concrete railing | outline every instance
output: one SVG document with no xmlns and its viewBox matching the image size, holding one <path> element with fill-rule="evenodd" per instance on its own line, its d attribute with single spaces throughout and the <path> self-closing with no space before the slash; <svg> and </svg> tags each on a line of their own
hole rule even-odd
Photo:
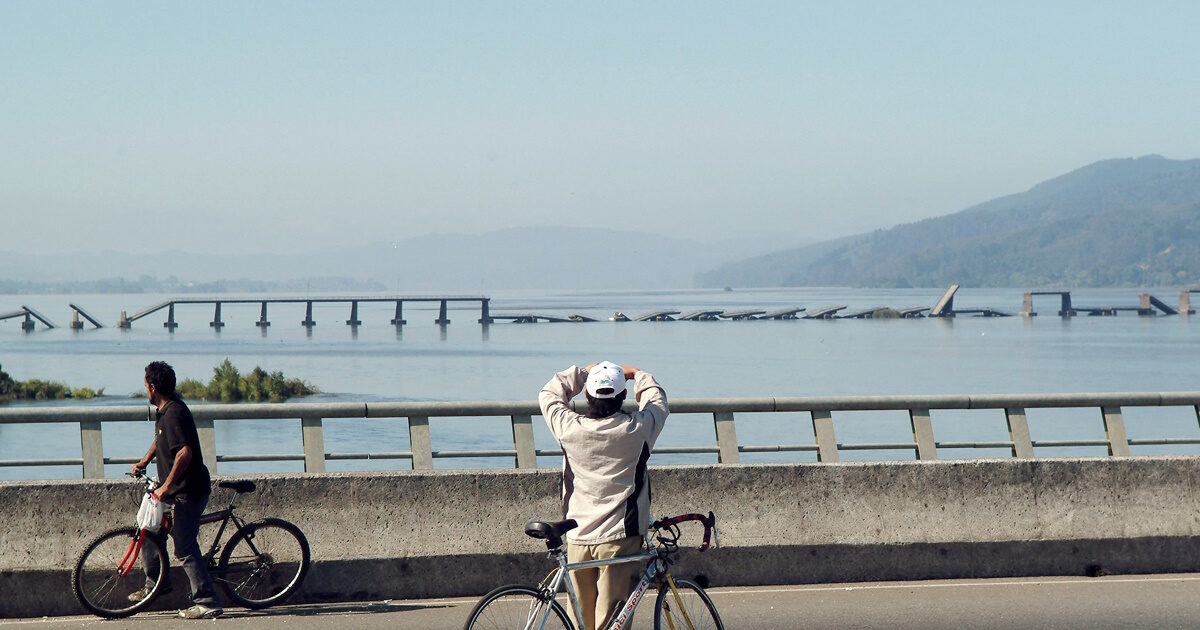
<svg viewBox="0 0 1200 630">
<path fill-rule="evenodd" d="M 1049 575 L 1192 572 L 1200 569 L 1200 457 L 1099 457 L 915 462 L 845 462 L 836 464 L 651 466 L 652 517 L 711 510 L 717 514 L 721 546 L 698 554 L 699 528 L 688 526 L 674 573 L 718 586 Z M 536 583 L 550 569 L 543 544 L 522 534 L 528 520 L 561 517 L 561 472 L 540 469 L 240 475 L 258 482 L 257 492 L 238 500 L 238 514 L 252 521 L 273 515 L 298 524 L 309 540 L 314 565 L 292 603 L 479 595 L 502 583 Z M 103 531 L 135 521 L 138 483 L 128 480 L 0 481 L 0 617 L 82 614 L 68 587 L 70 570 L 89 541 Z M 157 604 L 164 608 L 186 606 L 186 577 L 175 574 L 176 590 Z M 214 510 L 228 502 L 231 491 L 217 488 L 209 505 Z M 217 527 L 201 527 L 201 546 L 207 548 Z"/>
<path fill-rule="evenodd" d="M 1091 446 L 1106 447 L 1110 456 L 1130 455 L 1130 446 L 1200 444 L 1200 438 L 1127 438 L 1122 410 L 1126 407 L 1168 406 L 1191 407 L 1200 423 L 1200 392 L 1097 393 L 820 397 L 783 397 L 670 400 L 672 414 L 712 414 L 715 444 L 656 448 L 655 453 L 716 453 L 719 463 L 739 463 L 741 453 L 784 452 L 815 452 L 819 462 L 838 462 L 842 451 L 863 450 L 908 450 L 919 460 L 937 460 L 939 449 L 1007 449 L 1014 458 L 1033 458 L 1036 448 Z M 518 401 L 232 404 L 196 405 L 192 407 L 207 465 L 215 473 L 220 462 L 273 461 L 303 461 L 305 472 L 325 472 L 328 460 L 409 459 L 414 470 L 432 470 L 434 458 L 512 457 L 516 468 L 537 468 L 537 456 L 560 454 L 557 450 L 535 448 L 532 419 L 541 414 L 536 402 Z M 101 407 L 37 407 L 0 409 L 0 424 L 79 423 L 81 458 L 0 460 L 0 466 L 82 466 L 83 478 L 103 478 L 105 464 L 132 463 L 136 458 L 105 457 L 101 429 L 102 423 L 145 421 L 150 409 L 144 405 Z M 216 451 L 214 421 L 270 420 L 293 421 L 300 419 L 303 452 L 288 454 L 226 455 Z M 411 450 L 388 452 L 327 453 L 322 422 L 334 418 L 406 419 Z M 503 417 L 512 425 L 512 449 L 451 451 L 435 449 L 430 434 L 431 419 L 454 417 Z M 906 410 L 911 423 L 912 441 L 888 443 L 839 443 L 834 424 L 835 412 Z M 811 417 L 814 442 L 806 444 L 742 445 L 737 438 L 736 417 L 771 412 L 804 412 Z M 1032 440 L 1026 415 L 1028 408 L 1093 408 L 1105 431 L 1105 439 Z M 969 442 L 939 441 L 934 434 L 932 414 L 942 410 L 1004 410 L 1009 440 Z"/>
</svg>

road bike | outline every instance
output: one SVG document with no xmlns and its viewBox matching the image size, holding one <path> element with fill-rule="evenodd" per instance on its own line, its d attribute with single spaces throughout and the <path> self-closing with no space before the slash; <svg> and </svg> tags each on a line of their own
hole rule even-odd
<svg viewBox="0 0 1200 630">
<path fill-rule="evenodd" d="M 473 609 L 465 625 L 466 630 L 485 630 L 494 628 L 553 629 L 576 630 L 557 596 L 561 589 L 565 591 L 577 619 L 582 619 L 576 593 L 570 574 L 570 570 L 646 561 L 646 567 L 633 593 L 625 600 L 604 630 L 621 630 L 629 626 L 635 609 L 651 585 L 657 585 L 654 613 L 654 629 L 659 630 L 723 630 L 724 626 L 712 601 L 701 586 L 690 580 L 673 578 L 669 570 L 673 555 L 678 552 L 679 523 L 697 521 L 705 525 L 701 553 L 709 548 L 710 540 L 717 543 L 715 516 L 711 511 L 707 516 L 693 513 L 660 519 L 652 523 L 645 539 L 645 551 L 640 554 L 569 564 L 561 536 L 578 526 L 574 519 L 555 522 L 531 521 L 526 524 L 525 533 L 534 538 L 545 540 L 550 557 L 559 565 L 537 586 L 514 585 L 502 586 L 486 594 Z"/>
<path fill-rule="evenodd" d="M 241 494 L 254 492 L 257 486 L 252 480 L 220 481 L 217 486 L 234 491 L 227 508 L 200 516 L 201 525 L 220 522 L 220 527 L 203 557 L 213 580 L 231 601 L 249 608 L 262 608 L 283 602 L 299 588 L 311 563 L 308 541 L 297 526 L 283 519 L 267 518 L 249 524 L 235 513 L 235 502 Z M 72 590 L 79 603 L 90 612 L 105 618 L 126 617 L 144 609 L 163 591 L 170 566 L 165 542 L 172 525 L 172 515 L 168 510 L 157 533 L 134 527 L 119 527 L 101 534 L 86 546 L 71 573 Z M 125 473 L 144 482 L 147 493 L 158 486 L 153 478 Z M 223 546 L 221 539 L 232 522 L 231 534 Z"/>
</svg>

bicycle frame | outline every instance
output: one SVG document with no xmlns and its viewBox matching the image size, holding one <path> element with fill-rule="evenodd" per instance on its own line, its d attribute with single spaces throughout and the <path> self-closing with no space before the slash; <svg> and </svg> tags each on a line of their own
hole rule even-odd
<svg viewBox="0 0 1200 630">
<path fill-rule="evenodd" d="M 235 502 L 240 493 L 234 492 L 230 499 L 228 506 L 221 510 L 202 514 L 198 521 L 199 525 L 222 522 L 208 550 L 204 555 L 205 560 L 210 569 L 214 568 L 213 561 L 221 547 L 221 542 L 225 531 L 230 521 L 234 524 L 235 531 L 241 531 L 246 525 L 245 521 L 234 514 Z M 118 566 L 118 571 L 123 575 L 132 569 L 138 559 L 144 538 L 148 531 L 143 529 L 131 542 L 130 548 Z M 164 512 L 160 532 L 163 537 L 168 535 L 173 525 L 173 516 L 171 512 Z M 148 478 L 148 491 L 153 490 L 156 485 L 152 479 Z M 254 546 L 253 541 L 248 539 L 247 542 L 257 554 L 257 550 Z"/>
<path fill-rule="evenodd" d="M 568 563 L 566 551 L 561 548 L 551 553 L 560 564 L 547 578 L 551 583 L 545 587 L 552 593 L 556 593 L 564 586 L 576 618 L 580 626 L 577 630 L 589 630 L 583 622 L 583 618 L 570 572 L 577 569 L 592 568 L 644 561 L 648 561 L 646 568 L 634 590 L 624 602 L 618 615 L 610 621 L 605 630 L 623 630 L 629 622 L 638 604 L 650 586 L 660 574 L 667 583 L 677 599 L 679 597 L 666 565 L 655 544 L 648 539 L 647 547 L 650 550 L 640 554 L 574 563 Z M 546 607 L 539 628 L 543 627 L 550 613 L 550 608 Z"/>
</svg>

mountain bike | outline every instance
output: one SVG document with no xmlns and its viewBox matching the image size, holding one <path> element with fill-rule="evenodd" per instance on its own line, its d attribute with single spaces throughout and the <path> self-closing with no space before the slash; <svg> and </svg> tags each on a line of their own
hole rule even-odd
<svg viewBox="0 0 1200 630">
<path fill-rule="evenodd" d="M 486 594 L 473 609 L 465 625 L 466 630 L 501 628 L 543 629 L 548 628 L 575 630 L 571 620 L 556 598 L 560 589 L 564 589 L 577 619 L 583 620 L 570 574 L 571 570 L 634 562 L 647 561 L 646 568 L 634 591 L 620 606 L 620 610 L 604 630 L 621 630 L 627 627 L 639 602 L 652 584 L 658 587 L 654 613 L 654 628 L 676 630 L 725 629 L 712 601 L 701 586 L 689 580 L 673 578 L 669 570 L 673 555 L 678 551 L 679 523 L 698 520 L 705 526 L 701 552 L 709 548 L 710 534 L 717 543 L 715 517 L 710 511 L 707 516 L 694 513 L 665 518 L 651 523 L 642 554 L 569 564 L 561 536 L 578 526 L 574 519 L 555 522 L 531 521 L 526 524 L 525 533 L 534 538 L 545 540 L 550 557 L 559 564 L 538 586 L 513 585 L 502 586 Z"/>
<path fill-rule="evenodd" d="M 262 608 L 283 602 L 299 588 L 310 565 L 309 545 L 302 531 L 292 523 L 276 518 L 266 518 L 250 524 L 235 514 L 235 502 L 241 494 L 254 492 L 257 486 L 252 480 L 220 481 L 217 486 L 234 491 L 225 509 L 205 514 L 200 519 L 201 525 L 220 522 L 220 527 L 204 557 L 214 584 L 219 586 L 230 601 L 251 608 Z M 134 527 L 120 527 L 101 534 L 87 545 L 72 571 L 71 578 L 74 595 L 83 607 L 96 615 L 107 618 L 126 617 L 144 609 L 162 592 L 170 566 L 166 550 L 166 539 L 172 525 L 171 513 L 167 510 L 157 533 Z M 156 480 L 137 474 L 149 493 L 157 487 Z M 231 534 L 223 546 L 221 539 L 232 522 Z"/>
</svg>

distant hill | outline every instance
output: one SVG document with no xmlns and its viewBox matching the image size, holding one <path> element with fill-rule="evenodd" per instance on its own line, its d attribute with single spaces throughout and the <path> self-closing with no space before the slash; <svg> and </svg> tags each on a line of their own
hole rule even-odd
<svg viewBox="0 0 1200 630">
<path fill-rule="evenodd" d="M 26 255 L 0 251 L 0 294 L 56 292 L 252 292 L 279 291 L 313 293 L 340 290 L 411 293 L 484 292 L 500 289 L 653 289 L 691 287 L 697 271 L 764 251 L 764 239 L 729 240 L 717 243 L 704 243 L 626 230 L 607 230 L 554 226 L 512 228 L 480 234 L 442 233 L 392 240 L 378 232 L 360 246 L 282 255 L 249 252 L 234 256 L 179 252 L 169 254 L 102 252 Z M 793 240 L 765 241 L 777 248 L 801 245 Z"/>
<path fill-rule="evenodd" d="M 1099 162 L 1034 186 L 1027 192 L 1006 196 L 945 216 L 833 241 L 774 253 L 725 265 L 697 277 L 699 286 L 816 286 L 937 287 L 956 282 L 967 286 L 1022 287 L 1176 286 L 1200 282 L 1200 160 L 1178 161 L 1152 155 L 1135 159 L 1118 159 Z"/>
</svg>

